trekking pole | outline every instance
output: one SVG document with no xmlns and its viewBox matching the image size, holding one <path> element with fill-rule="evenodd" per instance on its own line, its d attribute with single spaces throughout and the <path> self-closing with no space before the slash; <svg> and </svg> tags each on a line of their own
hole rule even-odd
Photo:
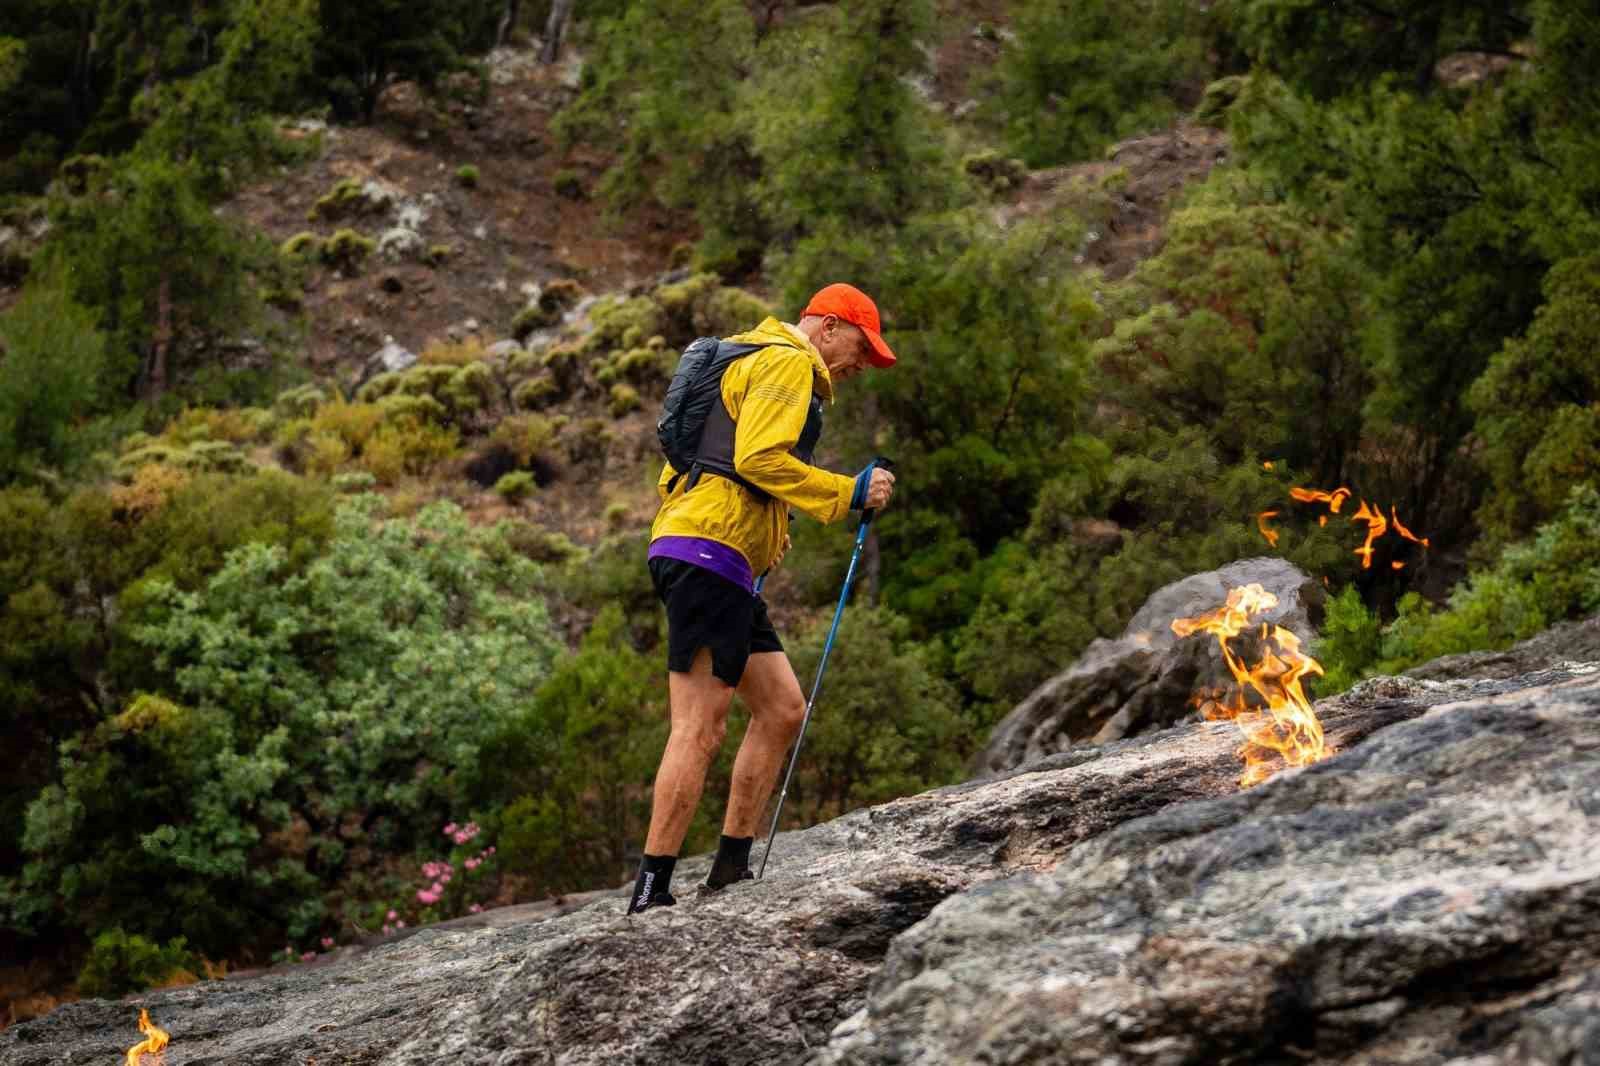
<svg viewBox="0 0 1600 1066">
<path fill-rule="evenodd" d="M 824 645 L 812 691 L 808 700 L 800 731 L 793 748 L 769 831 L 767 843 L 757 877 L 764 877 L 764 872 L 771 850 L 788 787 L 797 762 L 807 727 L 820 690 L 821 681 L 836 636 L 874 513 L 870 508 L 864 511 L 836 610 Z M 874 458 L 872 468 L 892 469 L 893 463 L 886 459 Z"/>
</svg>

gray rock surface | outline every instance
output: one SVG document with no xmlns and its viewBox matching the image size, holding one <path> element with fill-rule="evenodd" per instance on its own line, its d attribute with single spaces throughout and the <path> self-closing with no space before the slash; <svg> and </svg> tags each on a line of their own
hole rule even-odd
<svg viewBox="0 0 1600 1066">
<path fill-rule="evenodd" d="M 1550 668 L 1564 662 L 1600 662 L 1600 615 L 1586 620 L 1559 623 L 1541 633 L 1504 651 L 1473 652 L 1440 657 L 1406 672 L 1407 677 L 1436 680 L 1458 678 L 1508 678 Z"/>
<path fill-rule="evenodd" d="M 1540 1064 L 1600 1062 L 1600 851 L 1593 845 L 1600 800 L 1600 663 L 1497 681 L 1374 680 L 1319 708 L 1329 715 L 1387 699 L 1445 701 L 1333 758 L 1234 796 L 1176 806 L 1115 828 L 1067 852 L 1052 873 L 998 883 L 948 901 L 892 945 L 866 1006 L 837 1030 L 818 1064 L 1055 1062 L 1177 1064 L 1266 1062 Z"/>
<path fill-rule="evenodd" d="M 523 907 L 429 928 L 324 965 L 282 967 L 261 976 L 70 1005 L 0 1033 L 0 1066 L 115 1062 L 136 1040 L 139 1007 L 173 1036 L 164 1064 L 294 1064 L 773 1063 L 1354 1063 L 1507 1065 L 1600 1062 L 1600 852 L 1591 843 L 1600 801 L 1600 665 L 1567 666 L 1507 680 L 1375 679 L 1319 706 L 1334 755 L 1238 793 L 1235 725 L 1196 722 L 1113 744 L 1073 748 L 1009 773 L 881 805 L 777 839 L 767 879 L 696 899 L 705 857 L 682 864 L 678 907 L 625 919 L 622 889 L 572 911 Z"/>
<path fill-rule="evenodd" d="M 627 919 L 622 888 L 572 914 L 501 921 L 493 911 L 471 922 L 432 927 L 330 964 L 281 967 L 262 976 L 152 992 L 117 1003 L 85 1000 L 0 1033 L 0 1066 L 104 1065 L 139 1039 L 135 1026 L 140 1005 L 172 1036 L 165 1064 L 381 1064 L 796 1063 L 822 1048 L 834 1028 L 864 1005 L 869 982 L 891 942 L 951 895 L 1007 877 L 1050 869 L 1069 848 L 1138 818 L 1235 791 L 1237 730 L 1230 723 L 1205 723 L 1096 748 L 1077 749 L 999 778 L 956 786 L 870 808 L 776 840 L 766 877 L 700 900 L 693 889 L 709 867 L 704 857 L 684 862 L 675 880 L 679 906 Z M 1382 697 L 1327 724 L 1335 745 L 1347 747 L 1385 726 L 1423 712 L 1424 702 Z"/>
<path fill-rule="evenodd" d="M 1172 724 L 1195 714 L 1190 699 L 1198 689 L 1224 689 L 1232 680 L 1217 653 L 1215 638 L 1204 634 L 1178 639 L 1169 628 L 1174 618 L 1198 616 L 1224 605 L 1229 589 L 1256 582 L 1278 597 L 1278 606 L 1256 618 L 1288 629 L 1308 644 L 1320 622 L 1324 590 L 1303 571 L 1280 558 L 1260 557 L 1241 561 L 1167 585 L 1151 595 L 1117 640 L 1096 639 L 1070 668 L 1039 687 L 997 724 L 986 747 L 973 761 L 977 773 L 998 773 L 1083 743 L 1106 743 Z M 1252 654 L 1251 638 L 1242 636 L 1236 646 L 1247 655 Z"/>
</svg>

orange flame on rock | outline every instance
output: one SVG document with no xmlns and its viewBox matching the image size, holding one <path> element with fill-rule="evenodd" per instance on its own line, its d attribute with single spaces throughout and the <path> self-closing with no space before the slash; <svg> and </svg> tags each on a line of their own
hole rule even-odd
<svg viewBox="0 0 1600 1066">
<path fill-rule="evenodd" d="M 141 1033 L 146 1034 L 146 1039 L 133 1047 L 127 1053 L 126 1066 L 138 1066 L 140 1058 L 145 1053 L 160 1053 L 169 1042 L 169 1035 L 149 1021 L 147 1009 L 141 1008 L 138 1027 Z"/>
<path fill-rule="evenodd" d="M 1404 526 L 1398 518 L 1393 505 L 1391 505 L 1391 516 L 1392 524 L 1396 532 L 1404 538 L 1420 545 L 1424 548 L 1430 547 L 1430 542 L 1428 538 L 1419 538 Z"/>
<path fill-rule="evenodd" d="M 1277 597 L 1256 583 L 1232 589 L 1224 606 L 1197 617 L 1173 620 L 1170 628 L 1181 638 L 1201 631 L 1216 635 L 1225 662 L 1239 687 L 1229 700 L 1201 698 L 1200 707 L 1206 719 L 1233 719 L 1246 737 L 1238 752 L 1246 765 L 1238 783 L 1245 788 L 1265 780 L 1284 766 L 1296 767 L 1310 764 L 1325 756 L 1325 733 L 1301 685 L 1306 674 L 1322 674 L 1320 663 L 1300 651 L 1299 639 L 1287 629 L 1262 623 L 1263 657 L 1257 665 L 1247 667 L 1228 641 L 1253 625 L 1250 618 L 1278 605 Z"/>
</svg>

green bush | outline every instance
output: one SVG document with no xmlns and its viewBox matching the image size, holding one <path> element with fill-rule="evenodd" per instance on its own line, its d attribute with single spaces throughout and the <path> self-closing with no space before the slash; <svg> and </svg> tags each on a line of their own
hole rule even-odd
<svg viewBox="0 0 1600 1066">
<path fill-rule="evenodd" d="M 638 409 L 643 405 L 637 390 L 630 385 L 619 383 L 611 387 L 608 400 L 608 410 L 613 417 L 619 417 Z"/>
<path fill-rule="evenodd" d="M 314 261 L 322 258 L 324 249 L 324 240 L 313 232 L 300 232 L 289 238 L 280 246 L 279 252 L 284 258 L 299 261 Z"/>
<path fill-rule="evenodd" d="M 824 704 L 813 719 L 801 755 L 789 804 L 784 807 L 784 825 L 798 828 L 861 806 L 878 803 L 958 780 L 965 760 L 983 739 L 962 714 L 956 690 L 935 671 L 927 649 L 912 637 L 908 623 L 887 609 L 848 606 L 828 662 Z M 822 618 L 793 641 L 791 656 L 797 676 L 807 684 L 814 674 L 831 618 Z"/>
<path fill-rule="evenodd" d="M 494 491 L 509 502 L 517 503 L 531 495 L 537 490 L 537 484 L 532 474 L 526 471 L 515 471 L 501 476 L 494 486 Z"/>
<path fill-rule="evenodd" d="M 344 885 L 364 882 L 387 855 L 425 844 L 478 787 L 495 739 L 520 720 L 559 650 L 540 598 L 540 571 L 492 530 L 475 529 L 453 504 L 430 504 L 413 519 L 387 519 L 377 496 L 346 501 L 326 553 L 298 572 L 281 547 L 252 543 L 232 552 L 200 592 L 157 581 L 145 593 L 149 607 L 130 630 L 150 665 L 148 694 L 61 747 L 57 779 L 29 804 L 23 843 L 30 861 L 17 905 L 64 928 L 117 925 L 151 939 L 182 935 L 210 955 L 275 945 L 329 928 Z M 550 737 L 524 738 L 541 758 L 551 754 Z M 131 883 L 161 883 L 159 894 L 120 891 Z"/>
<path fill-rule="evenodd" d="M 1382 627 L 1376 613 L 1367 608 L 1357 587 L 1349 584 L 1328 601 L 1320 635 L 1309 651 L 1323 667 L 1324 674 L 1312 682 L 1318 698 L 1343 692 L 1361 679 L 1379 659 L 1382 645 Z"/>
<path fill-rule="evenodd" d="M 321 253 L 324 262 L 346 274 L 355 274 L 376 249 L 375 242 L 351 229 L 340 229 L 327 239 Z"/>
<path fill-rule="evenodd" d="M 455 175 L 457 182 L 465 188 L 472 189 L 478 187 L 480 179 L 479 167 L 472 164 L 465 164 L 458 168 Z"/>
<path fill-rule="evenodd" d="M 98 408 L 108 369 L 106 338 L 99 332 L 93 315 L 70 297 L 64 286 L 50 279 L 36 279 L 27 286 L 20 302 L 0 316 L 0 466 L 0 485 L 6 484 L 28 468 L 69 466 L 84 458 L 82 436 L 71 432 L 73 425 Z"/>
<path fill-rule="evenodd" d="M 173 938 L 164 945 L 152 942 L 139 935 L 127 935 L 120 927 L 98 934 L 78 978 L 78 991 L 86 997 L 116 998 L 174 982 L 193 982 L 194 972 L 199 966 L 196 956 L 187 949 L 184 937 Z"/>
</svg>

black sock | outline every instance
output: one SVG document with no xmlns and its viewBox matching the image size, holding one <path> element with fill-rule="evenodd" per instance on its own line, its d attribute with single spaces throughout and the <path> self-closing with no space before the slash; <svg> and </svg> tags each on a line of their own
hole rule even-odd
<svg viewBox="0 0 1600 1066">
<path fill-rule="evenodd" d="M 668 894 L 671 878 L 678 856 L 659 856 L 644 854 L 636 883 L 630 899 L 629 914 L 640 910 L 653 899 Z"/>
<path fill-rule="evenodd" d="M 753 843 L 754 837 L 732 837 L 721 835 L 718 852 L 706 883 L 712 888 L 720 888 L 742 879 L 749 866 L 749 858 Z"/>
</svg>

